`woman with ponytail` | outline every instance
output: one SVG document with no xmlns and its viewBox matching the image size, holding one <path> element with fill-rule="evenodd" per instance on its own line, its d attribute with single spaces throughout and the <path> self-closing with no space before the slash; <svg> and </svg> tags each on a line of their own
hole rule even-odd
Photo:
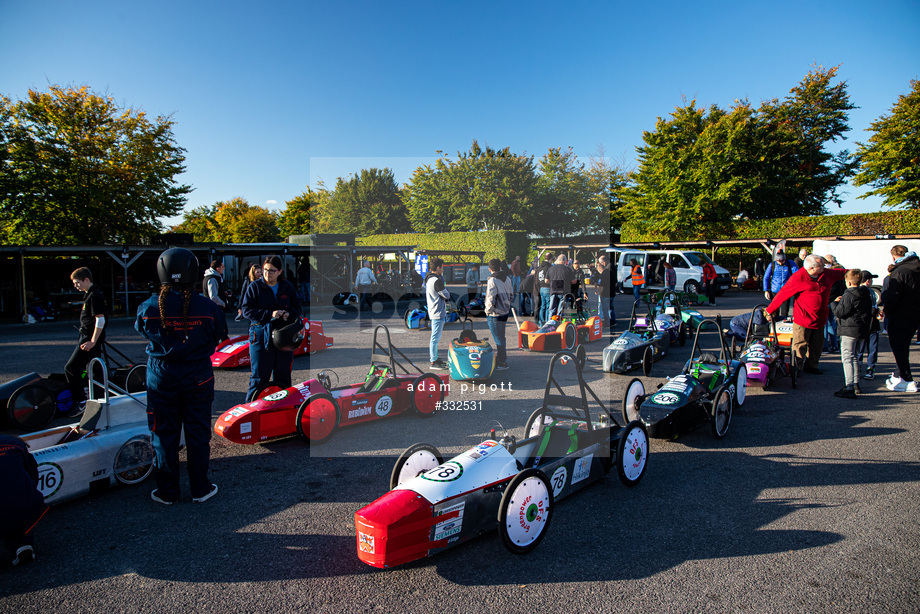
<svg viewBox="0 0 920 614">
<path fill-rule="evenodd" d="M 208 479 L 211 427 L 211 407 L 214 396 L 214 380 L 210 357 L 220 340 L 228 336 L 224 312 L 210 300 L 193 291 L 194 284 L 199 275 L 197 258 L 187 249 L 171 248 L 160 255 L 156 264 L 162 287 L 158 296 L 150 298 L 139 307 L 134 328 L 148 340 L 147 387 L 148 421 L 155 455 L 154 472 L 157 488 L 151 494 L 152 500 L 168 506 L 179 500 L 179 459 L 180 435 L 184 427 L 189 477 L 192 501 L 199 504 L 217 493 L 217 486 Z"/>
</svg>

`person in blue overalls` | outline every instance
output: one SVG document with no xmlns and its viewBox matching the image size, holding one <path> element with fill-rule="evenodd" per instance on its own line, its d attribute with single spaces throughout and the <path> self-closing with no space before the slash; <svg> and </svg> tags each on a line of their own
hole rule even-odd
<svg viewBox="0 0 920 614">
<path fill-rule="evenodd" d="M 194 284 L 199 277 L 198 259 L 188 249 L 172 248 L 159 255 L 157 269 L 161 285 L 159 296 L 153 296 L 139 306 L 135 326 L 136 330 L 149 341 L 147 348 L 147 412 L 152 444 L 155 452 L 154 473 L 157 488 L 150 493 L 153 500 L 168 506 L 179 501 L 179 460 L 180 434 L 184 428 L 191 496 L 194 503 L 204 502 L 218 492 L 218 487 L 208 479 L 211 429 L 211 408 L 214 397 L 214 378 L 210 358 L 221 339 L 227 338 L 228 330 L 223 311 L 213 302 L 194 291 Z"/>
<path fill-rule="evenodd" d="M 39 478 L 36 461 L 22 440 L 13 436 L 0 434 L 0 515 L 0 532 L 6 547 L 12 555 L 11 562 L 13 566 L 31 562 L 35 557 L 33 528 L 48 510 L 41 493 L 37 488 Z"/>
<path fill-rule="evenodd" d="M 271 382 L 283 389 L 291 387 L 293 352 L 280 350 L 275 347 L 272 342 L 273 326 L 289 323 L 301 317 L 301 305 L 294 285 L 284 278 L 282 260 L 278 255 L 266 257 L 263 263 L 263 277 L 249 284 L 242 299 L 243 317 L 250 320 L 249 348 L 251 364 L 251 376 L 246 400 L 252 400 L 257 392 L 267 383 Z"/>
</svg>

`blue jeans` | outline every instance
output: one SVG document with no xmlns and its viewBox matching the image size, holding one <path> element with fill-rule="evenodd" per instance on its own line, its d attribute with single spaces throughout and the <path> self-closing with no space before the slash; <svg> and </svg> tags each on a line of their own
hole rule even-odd
<svg viewBox="0 0 920 614">
<path fill-rule="evenodd" d="M 550 302 L 551 294 L 548 287 L 544 288 L 540 288 L 540 307 L 539 320 L 538 324 L 541 326 L 550 320 L 552 314 Z"/>
<path fill-rule="evenodd" d="M 633 288 L 634 300 L 640 300 L 640 293 L 641 285 L 634 285 Z"/>
<path fill-rule="evenodd" d="M 599 295 L 598 298 L 598 309 L 601 319 L 605 326 L 613 326 L 616 322 L 616 318 L 614 306 L 614 301 L 613 297 L 603 297 Z"/>
<path fill-rule="evenodd" d="M 496 346 L 496 361 L 497 365 L 504 365 L 507 361 L 507 354 L 505 338 L 505 332 L 508 315 L 503 316 L 487 316 L 487 322 L 491 335 Z"/>
<path fill-rule="evenodd" d="M 874 369 L 878 360 L 879 332 L 871 332 L 860 350 L 858 358 L 858 362 L 862 362 L 863 353 L 866 352 L 867 356 L 866 369 Z"/>
<path fill-rule="evenodd" d="M 438 346 L 446 321 L 446 317 L 444 318 L 431 320 L 431 333 L 429 349 L 430 362 L 435 363 L 438 359 Z"/>
<path fill-rule="evenodd" d="M 293 352 L 284 352 L 273 349 L 266 349 L 260 338 L 257 342 L 256 338 L 260 336 L 253 333 L 251 328 L 249 347 L 251 366 L 251 376 L 246 400 L 250 400 L 260 387 L 267 383 L 272 382 L 284 390 L 292 386 L 292 378 Z"/>
<path fill-rule="evenodd" d="M 561 314 L 564 306 L 564 294 L 555 293 L 551 295 L 551 301 L 550 316 L 555 315 Z M 551 318 L 547 318 L 548 321 Z"/>
</svg>

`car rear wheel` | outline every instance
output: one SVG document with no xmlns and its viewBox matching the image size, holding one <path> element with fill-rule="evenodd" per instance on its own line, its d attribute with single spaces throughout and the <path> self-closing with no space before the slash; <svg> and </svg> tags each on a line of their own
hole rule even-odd
<svg viewBox="0 0 920 614">
<path fill-rule="evenodd" d="M 513 554 L 526 554 L 535 549 L 546 535 L 550 522 L 554 505 L 552 490 L 545 474 L 540 470 L 531 468 L 523 471 L 513 478 L 504 493 L 499 510 L 498 519 L 499 530 L 504 546 Z"/>
<path fill-rule="evenodd" d="M 528 419 L 525 425 L 524 434 L 525 438 L 530 438 L 539 435 L 541 426 L 549 423 L 546 420 L 545 411 L 543 408 L 539 408 L 533 412 Z"/>
<path fill-rule="evenodd" d="M 733 400 L 728 387 L 722 386 L 716 393 L 712 403 L 710 420 L 712 433 L 715 438 L 720 439 L 726 435 L 731 421 Z"/>
<path fill-rule="evenodd" d="M 7 404 L 8 415 L 11 422 L 26 432 L 32 432 L 45 427 L 53 420 L 57 406 L 56 402 L 48 388 L 42 384 L 29 384 L 15 391 L 10 397 Z"/>
<path fill-rule="evenodd" d="M 566 322 L 562 334 L 562 338 L 563 350 L 569 350 L 575 347 L 578 341 L 578 335 L 576 327 L 570 322 Z"/>
<path fill-rule="evenodd" d="M 411 407 L 419 414 L 425 417 L 429 417 L 434 415 L 445 395 L 441 379 L 433 374 L 428 373 L 422 375 L 415 380 L 412 385 L 413 387 L 411 395 Z"/>
<path fill-rule="evenodd" d="M 736 382 L 735 399 L 736 403 L 740 408 L 742 406 L 746 398 L 747 371 L 746 366 L 742 364 L 738 368 L 738 374 Z"/>
<path fill-rule="evenodd" d="M 145 364 L 138 364 L 131 368 L 128 372 L 125 379 L 125 390 L 129 393 L 133 394 L 143 392 L 146 390 L 147 367 Z"/>
<path fill-rule="evenodd" d="M 654 351 L 650 345 L 645 348 L 645 350 L 643 353 L 642 364 L 642 371 L 645 376 L 649 376 L 651 372 L 652 368 Z"/>
<path fill-rule="evenodd" d="M 649 440 L 646 428 L 641 422 L 635 420 L 627 424 L 618 442 L 615 459 L 619 478 L 625 486 L 630 487 L 637 485 L 645 473 L 649 449 Z"/>
<path fill-rule="evenodd" d="M 634 378 L 629 382 L 623 403 L 623 415 L 624 421 L 628 424 L 639 419 L 639 409 L 645 398 L 645 390 L 643 382 L 639 378 Z"/>
<path fill-rule="evenodd" d="M 153 471 L 154 450 L 148 435 L 137 435 L 124 443 L 118 451 L 114 459 L 113 470 L 116 479 L 119 483 L 127 485 L 136 484 L 146 479 Z"/>
<path fill-rule="evenodd" d="M 438 466 L 443 462 L 443 458 L 438 449 L 428 444 L 419 443 L 413 445 L 403 452 L 394 465 L 390 480 L 390 490 L 394 489 L 399 485 Z"/>
<path fill-rule="evenodd" d="M 323 393 L 308 398 L 302 403 L 296 415 L 296 427 L 298 434 L 305 438 L 310 444 L 321 444 L 329 439 L 338 425 L 340 416 L 338 406 L 331 395 Z"/>
</svg>

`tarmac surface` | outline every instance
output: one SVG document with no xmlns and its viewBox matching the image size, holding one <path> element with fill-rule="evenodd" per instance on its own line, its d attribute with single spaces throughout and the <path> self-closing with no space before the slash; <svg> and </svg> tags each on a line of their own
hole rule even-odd
<svg viewBox="0 0 920 614">
<path fill-rule="evenodd" d="M 652 439 L 647 472 L 637 487 L 625 489 L 614 473 L 557 505 L 546 538 L 529 556 L 507 553 L 495 531 L 430 558 L 389 570 L 372 569 L 357 559 L 353 512 L 386 492 L 394 457 L 420 440 L 436 445 L 447 458 L 481 442 L 493 420 L 521 439 L 526 419 L 541 402 L 550 355 L 517 350 L 515 323 L 508 321 L 509 370 L 495 373 L 495 391 L 453 384 L 447 400 L 476 402 L 474 410 L 442 412 L 427 420 L 408 414 L 339 430 L 328 443 L 311 449 L 296 437 L 252 446 L 211 438 L 211 476 L 221 491 L 205 504 L 192 505 L 183 475 L 184 501 L 166 508 L 149 500 L 153 482 L 112 489 L 55 506 L 36 528 L 36 562 L 19 569 L 0 561 L 0 612 L 398 612 L 919 612 L 920 603 L 920 395 L 889 392 L 883 385 L 894 364 L 884 336 L 876 379 L 860 381 L 864 394 L 855 401 L 832 396 L 844 382 L 838 353 L 822 357 L 823 376 L 803 375 L 794 391 L 786 377 L 767 390 L 749 388 L 746 403 L 735 410 L 727 437 L 716 441 L 707 425 L 671 441 Z M 77 339 L 71 322 L 0 326 L 0 383 L 35 370 L 42 375 L 62 371 Z M 334 340 L 334 348 L 293 362 L 295 383 L 331 367 L 343 383 L 364 381 L 373 334 L 327 308 L 311 312 Z M 599 361 L 607 340 L 588 344 L 587 382 L 619 417 L 626 385 L 633 377 L 600 372 Z M 393 344 L 422 368 L 427 364 L 428 332 L 406 331 L 400 314 L 374 320 L 389 327 Z M 247 368 L 217 372 L 212 419 L 243 400 L 249 374 Z M 649 390 L 679 372 L 690 352 L 690 345 L 674 346 L 643 380 Z M 143 361 L 144 344 L 128 319 L 113 320 L 108 340 L 127 355 Z M 730 318 L 763 301 L 759 294 L 728 292 L 715 307 L 699 307 L 703 315 Z M 624 327 L 631 298 L 617 296 L 618 334 Z M 461 328 L 456 323 L 445 328 L 441 353 Z M 484 319 L 473 319 L 478 336 L 489 337 Z M 231 334 L 243 334 L 247 327 L 230 319 Z M 912 346 L 913 365 L 920 363 L 920 346 Z"/>
</svg>

